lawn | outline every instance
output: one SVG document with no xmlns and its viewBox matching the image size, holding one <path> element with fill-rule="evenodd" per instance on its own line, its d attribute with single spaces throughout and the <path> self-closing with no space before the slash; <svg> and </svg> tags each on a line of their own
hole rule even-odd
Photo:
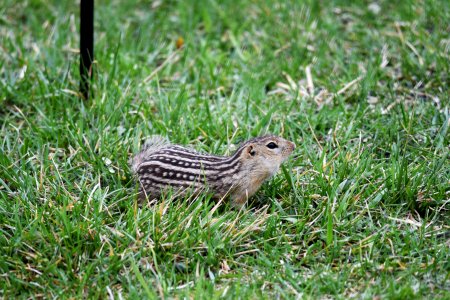
<svg viewBox="0 0 450 300">
<path fill-rule="evenodd" d="M 187 1 L 96 1 L 95 28 L 95 79 L 92 99 L 79 99 L 78 49 L 79 1 L 2 0 L 0 10 L 0 298 L 188 298 L 199 299 L 348 298 L 377 299 L 450 298 L 450 93 L 450 5 L 445 0 L 365 1 L 227 1 L 209 0 Z M 167 194 L 155 206 L 139 206 L 129 160 L 149 135 L 158 134 L 201 151 L 229 155 L 243 140 L 272 132 L 296 143 L 296 150 L 277 175 L 263 186 L 243 210 L 235 210 L 227 203 L 216 204 L 207 193 L 196 198 L 174 199 Z"/>
</svg>

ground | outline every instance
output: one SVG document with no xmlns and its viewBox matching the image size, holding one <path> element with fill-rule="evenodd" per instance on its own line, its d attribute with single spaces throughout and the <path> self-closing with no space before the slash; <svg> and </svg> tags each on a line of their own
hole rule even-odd
<svg viewBox="0 0 450 300">
<path fill-rule="evenodd" d="M 381 299 L 450 298 L 450 179 L 449 138 L 450 8 L 448 2 L 435 0 L 375 1 L 227 1 L 209 0 L 187 1 L 95 1 L 95 77 L 92 100 L 79 99 L 78 48 L 78 1 L 3 0 L 0 5 L 0 248 L 0 298 L 157 298 L 346 298 Z M 154 206 L 138 206 L 135 186 L 128 162 L 149 135 L 158 134 L 201 151 L 229 155 L 244 139 L 272 132 L 295 142 L 298 147 L 277 176 L 268 181 L 243 210 L 232 209 L 227 203 L 215 204 L 206 193 L 197 199 L 172 199 L 168 194 Z"/>
</svg>

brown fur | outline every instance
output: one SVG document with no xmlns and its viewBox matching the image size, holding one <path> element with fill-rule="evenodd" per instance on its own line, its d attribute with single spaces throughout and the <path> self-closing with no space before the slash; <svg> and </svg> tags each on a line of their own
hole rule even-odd
<svg viewBox="0 0 450 300">
<path fill-rule="evenodd" d="M 158 198 L 163 190 L 171 187 L 176 193 L 183 194 L 187 190 L 198 192 L 207 189 L 213 193 L 215 199 L 220 199 L 228 196 L 234 206 L 240 207 L 258 190 L 263 183 L 277 172 L 281 164 L 285 161 L 295 148 L 295 144 L 280 137 L 271 135 L 254 138 L 241 145 L 233 155 L 225 157 L 199 153 L 184 147 L 170 144 L 167 140 L 160 137 L 154 137 L 149 141 L 141 152 L 134 157 L 132 164 L 132 169 L 137 175 L 141 188 L 141 198 Z"/>
</svg>

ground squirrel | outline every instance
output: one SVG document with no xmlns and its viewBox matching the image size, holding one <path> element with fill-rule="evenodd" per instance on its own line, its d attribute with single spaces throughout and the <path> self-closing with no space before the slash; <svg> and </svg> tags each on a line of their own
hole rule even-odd
<svg viewBox="0 0 450 300">
<path fill-rule="evenodd" d="M 200 191 L 206 188 L 213 193 L 215 200 L 229 196 L 233 206 L 240 207 L 259 189 L 263 182 L 276 173 L 280 166 L 294 150 L 295 144 L 280 137 L 268 135 L 249 140 L 241 145 L 231 156 L 218 156 L 200 153 L 182 146 L 172 144 L 166 139 L 155 135 L 146 142 L 141 152 L 132 159 L 132 170 L 137 176 L 140 187 L 139 195 L 141 199 L 154 199 L 159 197 L 164 189 L 170 188 L 182 194 L 187 190 Z"/>
</svg>

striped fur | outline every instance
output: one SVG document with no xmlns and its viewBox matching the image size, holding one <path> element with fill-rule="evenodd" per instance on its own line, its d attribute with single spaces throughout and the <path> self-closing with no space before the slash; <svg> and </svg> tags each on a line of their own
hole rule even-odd
<svg viewBox="0 0 450 300">
<path fill-rule="evenodd" d="M 146 196 L 159 197 L 162 187 L 170 186 L 176 190 L 189 188 L 202 189 L 206 186 L 214 189 L 220 194 L 224 194 L 231 188 L 231 184 L 223 185 L 222 180 L 224 177 L 237 172 L 240 166 L 239 160 L 235 158 L 222 157 L 197 153 L 189 149 L 175 145 L 169 145 L 148 155 L 139 166 L 137 173 Z"/>
<path fill-rule="evenodd" d="M 264 145 L 261 149 L 262 155 L 265 150 L 265 142 L 273 140 L 280 144 L 289 143 L 291 148 L 278 155 L 282 158 L 273 169 L 277 169 L 282 160 L 293 150 L 293 144 L 278 137 L 270 136 L 255 138 L 245 143 L 231 156 L 225 157 L 199 153 L 191 149 L 172 144 L 162 137 L 154 136 L 146 143 L 143 150 L 135 156 L 132 162 L 132 168 L 138 178 L 140 185 L 140 198 L 147 197 L 151 199 L 158 198 L 164 190 L 171 188 L 174 192 L 181 193 L 188 191 L 198 192 L 208 188 L 217 199 L 231 194 L 238 189 L 242 195 L 238 198 L 249 197 L 261 185 L 263 181 L 272 175 L 274 171 L 259 170 L 259 158 L 251 156 L 246 152 L 260 145 Z M 253 182 L 258 184 L 256 189 L 247 187 Z M 265 159 L 270 161 L 270 156 Z"/>
</svg>

